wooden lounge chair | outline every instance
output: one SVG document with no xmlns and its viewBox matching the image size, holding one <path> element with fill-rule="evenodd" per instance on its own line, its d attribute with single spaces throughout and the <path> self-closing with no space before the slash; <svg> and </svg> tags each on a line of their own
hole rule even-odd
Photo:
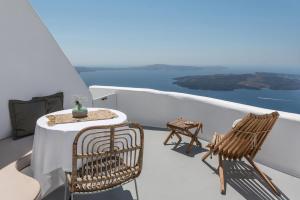
<svg viewBox="0 0 300 200">
<path fill-rule="evenodd" d="M 267 184 L 271 187 L 272 191 L 279 195 L 279 193 L 275 185 L 271 181 L 258 167 L 253 160 L 263 144 L 265 140 L 279 116 L 279 112 L 272 112 L 274 113 L 263 115 L 249 114 L 245 117 L 234 127 L 225 135 L 215 134 L 214 138 L 210 144 L 208 144 L 209 150 L 202 158 L 203 162 L 210 154 L 218 155 L 219 161 L 219 166 L 218 168 L 221 186 L 221 193 L 224 194 L 225 193 L 224 170 L 223 163 L 223 159 L 232 160 L 240 160 L 244 157 L 253 167 L 256 171 Z"/>
<path fill-rule="evenodd" d="M 69 199 L 69 191 L 71 194 L 71 200 L 74 194 L 87 194 L 100 192 L 115 188 L 131 181 L 135 182 L 136 196 L 138 197 L 136 178 L 140 175 L 142 169 L 144 138 L 143 128 L 137 124 L 126 124 L 122 124 L 113 126 L 103 126 L 91 127 L 84 129 L 78 133 L 73 143 L 72 172 L 70 173 L 66 172 L 67 181 L 65 198 Z"/>
</svg>

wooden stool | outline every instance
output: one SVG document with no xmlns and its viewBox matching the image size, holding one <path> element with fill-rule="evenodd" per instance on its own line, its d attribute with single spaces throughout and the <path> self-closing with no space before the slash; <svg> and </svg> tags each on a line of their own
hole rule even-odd
<svg viewBox="0 0 300 200">
<path fill-rule="evenodd" d="M 198 140 L 198 136 L 200 129 L 202 134 L 203 130 L 203 126 L 201 122 L 194 122 L 186 120 L 182 118 L 178 118 L 175 120 L 167 123 L 167 127 L 171 130 L 170 134 L 169 134 L 164 143 L 164 145 L 166 145 L 170 138 L 174 135 L 179 139 L 175 146 L 175 148 L 181 143 L 182 139 L 180 135 L 183 135 L 191 138 L 191 140 L 186 151 L 186 153 L 190 153 L 191 150 L 194 142 L 199 146 L 201 147 L 202 146 L 200 141 Z M 194 129 L 195 127 L 195 130 L 193 134 L 190 129 Z"/>
</svg>

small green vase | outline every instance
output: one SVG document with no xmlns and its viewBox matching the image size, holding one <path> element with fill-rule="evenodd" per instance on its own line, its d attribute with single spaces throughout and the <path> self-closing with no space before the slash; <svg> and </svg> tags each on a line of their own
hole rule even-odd
<svg viewBox="0 0 300 200">
<path fill-rule="evenodd" d="M 88 113 L 88 112 L 87 108 L 83 107 L 81 103 L 78 101 L 75 102 L 75 106 L 72 110 L 72 114 L 73 118 L 82 118 L 87 117 Z"/>
</svg>

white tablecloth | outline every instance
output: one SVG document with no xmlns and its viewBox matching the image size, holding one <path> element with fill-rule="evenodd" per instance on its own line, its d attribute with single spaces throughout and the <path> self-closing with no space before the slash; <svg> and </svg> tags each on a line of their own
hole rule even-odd
<svg viewBox="0 0 300 200">
<path fill-rule="evenodd" d="M 84 128 L 92 126 L 107 125 L 114 125 L 122 123 L 127 121 L 127 116 L 123 113 L 119 111 L 110 109 L 110 110 L 118 115 L 118 117 L 113 119 L 82 122 L 64 124 L 60 124 L 53 126 L 48 126 L 48 120 L 45 115 L 37 120 L 34 138 L 33 147 L 31 166 L 33 171 L 33 177 L 40 182 L 42 189 L 42 193 L 45 194 L 52 191 L 57 185 L 61 184 L 63 180 L 59 180 L 63 175 L 63 171 L 72 171 L 72 145 L 75 137 L 78 132 Z M 71 113 L 71 110 L 63 110 L 51 114 L 60 114 Z M 98 110 L 102 108 L 88 108 L 89 111 Z"/>
</svg>

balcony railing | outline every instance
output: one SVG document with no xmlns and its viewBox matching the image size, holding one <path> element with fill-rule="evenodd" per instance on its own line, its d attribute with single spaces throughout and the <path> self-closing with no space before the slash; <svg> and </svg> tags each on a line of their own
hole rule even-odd
<svg viewBox="0 0 300 200">
<path fill-rule="evenodd" d="M 166 122 L 171 120 L 178 116 L 182 116 L 192 120 L 201 120 L 204 125 L 204 132 L 200 137 L 208 142 L 212 137 L 214 132 L 225 133 L 231 128 L 232 122 L 250 112 L 257 113 L 269 113 L 273 111 L 266 109 L 236 103 L 205 97 L 173 92 L 167 92 L 149 89 L 117 87 L 101 86 L 91 86 L 90 91 L 95 99 L 106 96 L 108 94 L 115 94 L 116 102 L 115 108 L 124 112 L 128 115 L 129 120 L 133 121 L 137 121 L 146 126 L 155 127 L 160 127 L 165 128 Z M 276 124 L 258 156 L 256 161 L 272 168 L 300 178 L 300 158 L 298 154 L 300 147 L 298 144 L 300 140 L 300 115 L 284 112 L 280 112 L 280 118 Z M 101 106 L 101 102 L 97 105 Z"/>
</svg>

